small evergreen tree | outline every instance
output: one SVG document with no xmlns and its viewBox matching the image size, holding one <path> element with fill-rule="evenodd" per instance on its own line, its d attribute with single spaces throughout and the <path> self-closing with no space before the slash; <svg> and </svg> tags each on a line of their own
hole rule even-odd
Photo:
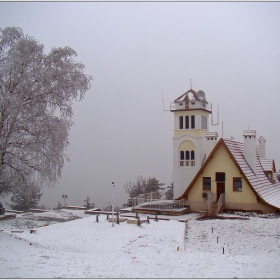
<svg viewBox="0 0 280 280">
<path fill-rule="evenodd" d="M 59 201 L 58 202 L 57 206 L 52 209 L 54 210 L 60 210 L 63 206 Z"/>
<path fill-rule="evenodd" d="M 83 206 L 86 207 L 87 210 L 92 209 L 96 206 L 95 205 L 94 203 L 90 203 L 90 199 L 88 196 L 86 200 L 83 201 L 87 203 Z"/>
<path fill-rule="evenodd" d="M 19 186 L 18 186 L 12 190 L 11 204 L 6 203 L 14 210 L 25 211 L 29 210 L 31 208 L 37 208 L 42 195 L 41 188 L 32 183 L 29 183 L 25 181 Z"/>
</svg>

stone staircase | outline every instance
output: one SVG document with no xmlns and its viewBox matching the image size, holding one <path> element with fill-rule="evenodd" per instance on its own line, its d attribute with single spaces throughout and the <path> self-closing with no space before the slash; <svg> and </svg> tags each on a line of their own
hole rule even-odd
<svg viewBox="0 0 280 280">
<path fill-rule="evenodd" d="M 221 212 L 222 212 L 223 208 L 224 208 L 224 204 L 212 203 L 210 206 L 210 207 L 207 213 L 207 216 L 215 216 Z"/>
</svg>

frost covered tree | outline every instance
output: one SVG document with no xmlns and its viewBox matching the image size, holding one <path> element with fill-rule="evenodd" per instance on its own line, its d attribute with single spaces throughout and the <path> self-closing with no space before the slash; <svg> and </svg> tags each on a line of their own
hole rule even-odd
<svg viewBox="0 0 280 280">
<path fill-rule="evenodd" d="M 23 33 L 22 29 L 14 27 L 8 27 L 0 30 L 0 194 L 9 191 L 13 188 L 23 184 L 32 175 L 37 185 L 52 187 L 60 176 L 64 165 L 64 161 L 68 159 L 65 151 L 69 144 L 68 139 L 70 129 L 72 125 L 72 101 L 77 100 L 82 100 L 86 91 L 90 89 L 91 76 L 84 74 L 84 65 L 75 61 L 76 52 L 69 47 L 59 48 L 52 48 L 48 54 L 44 54 L 44 46 L 33 38 Z"/>
<path fill-rule="evenodd" d="M 132 200 L 133 198 L 138 196 L 141 194 L 154 193 L 155 197 L 157 197 L 157 199 L 161 198 L 162 194 L 161 195 L 161 190 L 163 190 L 162 185 L 163 187 L 164 183 L 160 183 L 155 177 L 144 178 L 143 176 L 137 176 L 134 182 L 130 180 L 125 185 L 124 183 L 124 188 L 125 192 L 129 195 L 129 198 L 127 203 L 127 207 L 131 207 L 132 205 Z"/>
</svg>

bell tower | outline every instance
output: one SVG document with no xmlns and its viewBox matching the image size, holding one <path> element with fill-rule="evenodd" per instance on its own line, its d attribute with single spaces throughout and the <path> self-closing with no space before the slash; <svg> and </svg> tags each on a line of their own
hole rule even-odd
<svg viewBox="0 0 280 280">
<path fill-rule="evenodd" d="M 211 141 L 210 146 L 214 147 L 217 142 L 217 136 L 215 133 L 215 137 L 209 137 L 209 116 L 212 112 L 212 104 L 207 102 L 205 94 L 202 90 L 195 92 L 194 90 L 190 89 L 182 95 L 175 99 L 170 105 L 170 110 L 174 115 L 174 125 L 173 148 L 173 175 L 174 199 L 182 195 L 200 168 L 202 164 L 210 152 L 209 151 L 209 145 L 208 141 Z"/>
</svg>

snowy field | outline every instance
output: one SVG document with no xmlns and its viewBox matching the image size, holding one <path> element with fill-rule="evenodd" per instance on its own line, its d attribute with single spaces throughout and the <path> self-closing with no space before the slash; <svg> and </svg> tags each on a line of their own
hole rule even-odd
<svg viewBox="0 0 280 280">
<path fill-rule="evenodd" d="M 106 220 L 106 215 L 100 215 L 98 224 L 94 215 L 86 215 L 82 210 L 63 210 L 40 214 L 19 214 L 16 219 L 0 220 L 0 278 L 280 278 L 280 218 L 269 218 L 251 217 L 247 220 L 195 220 L 197 214 L 190 214 L 178 217 L 171 217 L 170 221 L 155 221 L 150 218 L 150 224 L 144 223 L 139 226 L 123 222 L 114 226 Z M 185 245 L 184 238 L 185 223 L 179 222 L 178 218 L 188 218 Z M 30 234 L 30 228 L 37 230 Z M 22 229 L 22 233 L 12 231 Z M 73 220 L 79 216 L 83 218 Z"/>
</svg>

